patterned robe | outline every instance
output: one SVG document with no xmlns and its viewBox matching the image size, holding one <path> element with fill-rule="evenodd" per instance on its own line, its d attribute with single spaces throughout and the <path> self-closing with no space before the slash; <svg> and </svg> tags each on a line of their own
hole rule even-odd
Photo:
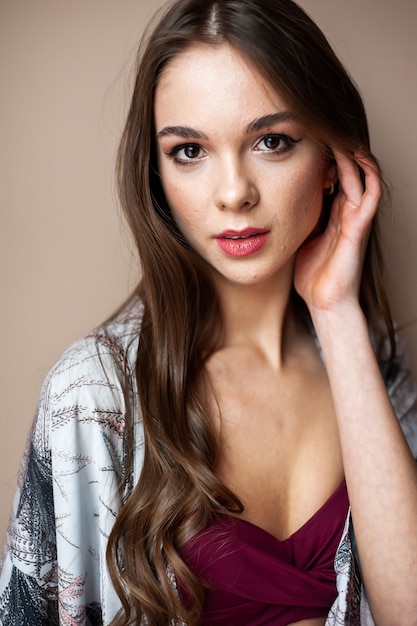
<svg viewBox="0 0 417 626">
<path fill-rule="evenodd" d="M 105 562 L 106 544 L 115 518 L 123 503 L 118 489 L 124 472 L 124 429 L 127 410 L 134 417 L 135 459 L 131 488 L 138 479 L 143 460 L 143 434 L 137 395 L 135 372 L 138 340 L 143 308 L 137 299 L 112 321 L 106 323 L 69 348 L 48 375 L 43 387 L 37 412 L 22 465 L 13 509 L 4 547 L 0 583 L 0 623 L 4 626 L 63 626 L 108 625 L 119 609 L 120 603 L 110 581 Z M 335 626 L 339 624 L 374 626 L 361 581 L 350 514 L 335 559 L 338 594 L 325 626 Z M 413 453 L 417 457 L 417 393 L 400 351 L 396 362 L 383 371 L 389 395 Z"/>
</svg>

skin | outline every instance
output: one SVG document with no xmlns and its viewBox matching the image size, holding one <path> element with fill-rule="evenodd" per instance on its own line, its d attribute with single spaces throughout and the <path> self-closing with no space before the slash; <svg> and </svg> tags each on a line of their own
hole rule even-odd
<svg viewBox="0 0 417 626">
<path fill-rule="evenodd" d="M 390 404 L 371 345 L 366 323 L 358 298 L 363 260 L 371 222 L 381 197 L 380 177 L 373 163 L 358 153 L 355 162 L 333 149 L 338 169 L 328 168 L 322 152 L 280 97 L 236 50 L 225 44 L 220 46 L 195 45 L 176 57 L 164 71 L 156 90 L 155 111 L 159 169 L 165 193 L 175 219 L 184 236 L 210 267 L 222 308 L 224 333 L 222 345 L 206 364 L 211 386 L 211 417 L 219 439 L 220 455 L 216 473 L 241 499 L 245 507 L 243 517 L 281 539 L 290 536 L 321 507 L 345 478 L 347 485 L 365 585 L 377 626 L 417 625 L 417 479 L 415 465 Z M 268 232 L 265 244 L 253 254 L 236 257 L 223 252 L 215 235 L 231 229 L 239 231 L 250 226 Z M 293 284 L 307 303 L 323 353 L 326 369 L 310 334 L 298 318 L 290 297 Z M 323 192 L 338 177 L 341 189 L 333 204 L 329 224 L 323 234 L 309 238 L 321 213 Z M 317 626 L 326 620 L 299 621 L 298 626 Z M 366 174 L 366 192 L 359 179 L 358 163 Z M 278 114 L 281 118 L 254 125 L 255 120 Z"/>
</svg>

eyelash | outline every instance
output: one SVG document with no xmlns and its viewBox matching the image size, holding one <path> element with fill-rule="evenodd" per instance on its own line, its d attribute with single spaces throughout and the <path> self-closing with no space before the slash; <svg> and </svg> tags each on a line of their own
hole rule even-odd
<svg viewBox="0 0 417 626">
<path fill-rule="evenodd" d="M 285 146 L 282 148 L 269 148 L 259 149 L 258 151 L 267 153 L 268 154 L 284 154 L 293 148 L 301 139 L 296 140 L 288 135 L 275 133 L 273 133 L 262 136 L 255 145 L 257 149 L 261 143 L 269 139 L 278 140 L 278 143 L 284 142 Z M 203 149 L 199 144 L 193 143 L 185 143 L 174 146 L 167 155 L 167 157 L 175 161 L 177 165 L 186 167 L 203 158 L 198 156 L 194 158 L 190 158 L 182 159 L 178 157 L 180 152 L 189 148 L 197 149 L 199 151 L 203 151 Z"/>
<path fill-rule="evenodd" d="M 294 147 L 301 139 L 296 140 L 288 135 L 275 133 L 274 133 L 263 136 L 258 142 L 255 147 L 257 147 L 263 142 L 269 139 L 272 139 L 279 142 L 283 141 L 285 143 L 285 147 L 280 149 L 274 148 L 270 148 L 262 149 L 259 151 L 275 154 L 282 154 L 288 151 Z"/>
<path fill-rule="evenodd" d="M 198 161 L 200 158 L 195 158 L 181 159 L 177 157 L 182 150 L 186 150 L 188 148 L 195 148 L 201 151 L 203 150 L 199 144 L 191 143 L 184 143 L 173 147 L 171 151 L 166 155 L 171 159 L 175 161 L 178 165 L 185 166 L 192 164 L 194 161 Z"/>
</svg>

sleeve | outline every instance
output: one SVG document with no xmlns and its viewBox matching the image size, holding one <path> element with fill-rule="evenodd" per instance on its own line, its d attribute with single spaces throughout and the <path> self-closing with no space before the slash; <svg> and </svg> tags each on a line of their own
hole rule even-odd
<svg viewBox="0 0 417 626">
<path fill-rule="evenodd" d="M 49 377 L 42 392 L 35 421 L 28 441 L 21 468 L 16 495 L 4 546 L 0 579 L 0 623 L 4 626 L 53 626 L 59 623 L 57 603 L 56 537 L 51 462 L 51 452 L 48 445 L 48 433 L 49 409 L 47 398 L 49 394 Z"/>
<path fill-rule="evenodd" d="M 131 486 L 124 483 L 126 452 L 125 428 L 127 415 L 134 429 L 135 446 L 134 455 L 138 473 L 142 463 L 142 434 L 134 371 L 136 352 L 136 327 L 119 324 L 110 329 L 101 327 L 71 346 L 53 367 L 44 384 L 22 465 L 5 545 L 0 583 L 0 626 L 96 626 L 110 623 L 120 608 L 120 601 L 112 585 L 106 562 L 107 541 L 116 517 Z"/>
<path fill-rule="evenodd" d="M 413 455 L 417 460 L 417 386 L 412 376 L 406 356 L 403 342 L 397 334 L 397 350 L 395 360 L 382 368 L 382 372 L 391 402 Z"/>
</svg>

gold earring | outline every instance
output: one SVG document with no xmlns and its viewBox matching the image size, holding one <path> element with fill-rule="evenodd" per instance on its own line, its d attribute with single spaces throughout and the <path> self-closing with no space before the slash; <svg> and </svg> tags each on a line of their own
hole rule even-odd
<svg viewBox="0 0 417 626">
<path fill-rule="evenodd" d="M 333 195 L 335 187 L 334 183 L 332 182 L 330 182 L 330 187 L 326 188 L 324 188 L 324 194 L 329 196 Z"/>
</svg>

